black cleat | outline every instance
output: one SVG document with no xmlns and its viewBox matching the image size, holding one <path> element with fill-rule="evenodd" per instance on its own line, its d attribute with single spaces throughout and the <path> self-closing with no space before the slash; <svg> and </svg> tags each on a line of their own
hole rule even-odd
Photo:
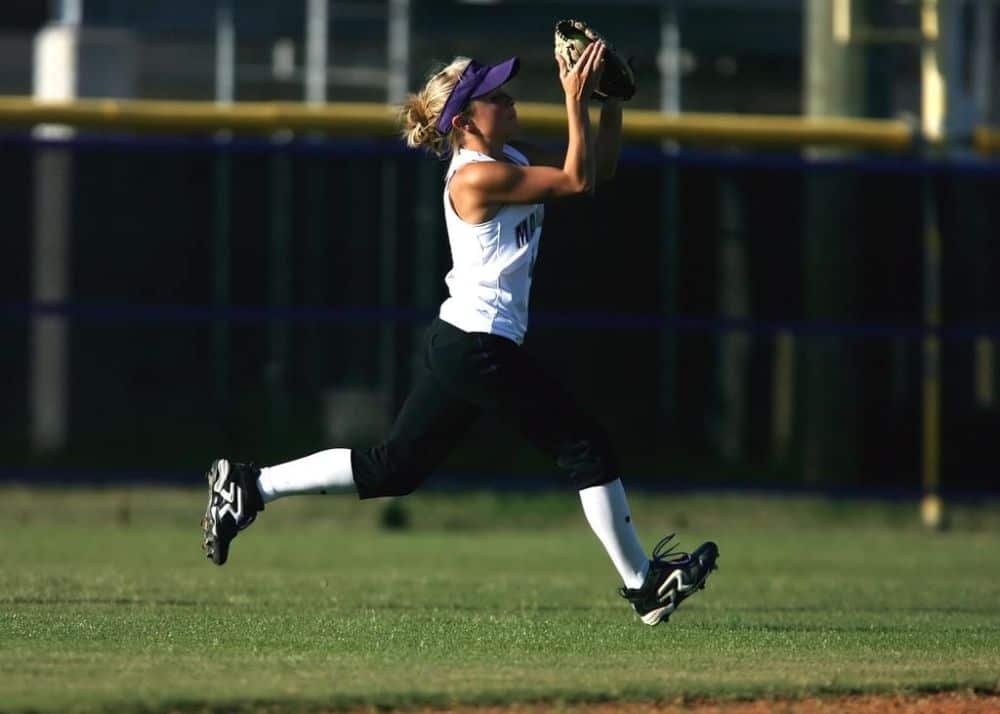
<svg viewBox="0 0 1000 714">
<path fill-rule="evenodd" d="M 209 491 L 208 505 L 202 523 L 204 537 L 203 549 L 216 565 L 223 565 L 227 560 L 230 543 L 240 531 L 249 526 L 255 519 L 258 512 L 264 510 L 264 505 L 256 484 L 260 471 L 254 464 L 232 463 L 224 458 L 214 461 L 206 474 Z"/>
<path fill-rule="evenodd" d="M 618 593 L 630 602 L 645 624 L 653 626 L 666 621 L 676 608 L 686 599 L 704 587 L 708 575 L 717 568 L 716 563 L 720 551 L 714 542 L 705 542 L 690 554 L 675 551 L 674 548 L 663 550 L 675 534 L 671 534 L 662 539 L 653 550 L 649 571 L 642 586 L 637 589 L 621 588 Z"/>
</svg>

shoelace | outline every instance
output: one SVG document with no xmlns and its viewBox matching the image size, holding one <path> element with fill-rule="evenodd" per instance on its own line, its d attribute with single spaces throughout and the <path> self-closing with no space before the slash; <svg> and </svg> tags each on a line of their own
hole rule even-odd
<svg viewBox="0 0 1000 714">
<path fill-rule="evenodd" d="M 681 561 L 690 557 L 689 553 L 677 550 L 679 544 L 675 543 L 668 548 L 667 546 L 674 537 L 676 533 L 671 533 L 660 540 L 654 548 L 652 552 L 651 560 L 654 562 L 661 562 L 666 561 L 669 556 L 674 556 L 667 562 Z"/>
<path fill-rule="evenodd" d="M 653 549 L 650 559 L 651 563 L 675 562 L 679 563 L 690 557 L 689 553 L 677 550 L 679 543 L 669 544 L 676 534 L 671 533 L 660 540 Z M 630 598 L 630 593 L 642 593 L 646 585 L 642 588 L 631 590 L 624 586 L 617 591 L 622 597 Z M 666 560 L 671 556 L 675 556 L 669 560 Z"/>
</svg>

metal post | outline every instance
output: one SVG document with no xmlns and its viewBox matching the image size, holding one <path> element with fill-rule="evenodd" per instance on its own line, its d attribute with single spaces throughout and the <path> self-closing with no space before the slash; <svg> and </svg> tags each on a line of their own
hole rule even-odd
<svg viewBox="0 0 1000 714">
<path fill-rule="evenodd" d="M 290 229 L 292 196 L 290 156 L 280 142 L 272 142 L 270 220 L 270 245 L 269 304 L 272 309 L 288 308 L 291 300 Z M 266 374 L 269 395 L 270 415 L 269 432 L 272 438 L 287 431 L 289 408 L 287 384 L 290 344 L 289 325 L 282 320 L 271 320 L 268 324 L 268 340 L 270 351 Z"/>
<path fill-rule="evenodd" d="M 83 16 L 83 0 L 55 0 L 55 4 L 53 16 L 53 20 L 60 24 L 76 26 L 82 24 Z"/>
<path fill-rule="evenodd" d="M 397 278 L 398 222 L 397 215 L 398 167 L 394 157 L 385 157 L 382 166 L 381 218 L 379 281 L 379 300 L 381 307 L 388 310 L 397 307 Z M 397 323 L 391 320 L 383 320 L 379 327 L 380 383 L 383 394 L 383 402 L 390 411 L 396 411 L 399 388 L 398 372 Z"/>
<path fill-rule="evenodd" d="M 744 209 L 741 188 L 732 175 L 723 175 L 719 183 L 719 279 L 718 298 L 721 311 L 726 318 L 745 318 L 749 316 L 749 279 L 746 252 Z M 747 410 L 747 389 L 750 336 L 740 332 L 730 332 L 719 335 L 717 365 L 718 411 L 715 421 L 715 437 L 720 453 L 727 462 L 736 463 L 742 458 Z"/>
<path fill-rule="evenodd" d="M 36 148 L 35 167 L 35 233 L 33 247 L 32 299 L 36 303 L 60 304 L 68 299 L 70 284 L 69 279 L 73 157 L 68 148 L 54 146 Z M 30 406 L 30 436 L 32 448 L 41 452 L 58 450 L 65 446 L 68 434 L 69 391 L 68 386 L 69 356 L 69 327 L 65 317 L 58 315 L 38 315 L 32 320 L 29 347 L 31 357 Z"/>
<path fill-rule="evenodd" d="M 216 11 L 216 61 L 215 84 L 215 100 L 219 103 L 231 103 L 235 96 L 235 39 L 234 18 L 232 0 L 217 0 Z"/>
<path fill-rule="evenodd" d="M 829 482 L 855 475 L 858 460 L 859 378 L 854 347 L 845 337 L 830 336 L 802 339 L 797 369 L 796 424 L 804 480 L 811 483 Z M 857 295 L 857 238 L 843 227 L 857 219 L 860 208 L 856 186 L 849 175 L 819 172 L 804 175 L 804 222 L 803 231 L 804 311 L 808 319 L 832 320 L 850 312 Z M 864 27 L 878 10 L 871 4 L 854 3 L 855 18 L 834 23 L 837 9 L 845 5 L 825 0 L 807 0 L 804 16 L 804 113 L 813 117 L 869 117 L 878 112 L 876 101 L 885 88 L 873 70 L 878 63 L 874 49 L 849 39 L 845 44 L 843 25 Z M 844 149 L 809 149 L 807 155 L 819 158 L 844 155 Z"/>
<path fill-rule="evenodd" d="M 921 8 L 921 28 L 924 39 L 921 49 L 921 117 L 924 136 L 933 141 L 940 140 L 944 131 L 946 90 L 940 64 L 940 33 L 937 0 L 925 0 Z"/>
<path fill-rule="evenodd" d="M 943 506 L 940 496 L 940 472 L 941 450 L 940 436 L 941 406 L 940 368 L 941 354 L 941 342 L 938 336 L 926 336 L 923 341 L 923 368 L 922 391 L 923 419 L 923 485 L 924 495 L 921 510 L 924 525 L 937 529 L 943 525 Z M 932 178 L 928 176 L 923 179 L 924 244 L 924 284 L 923 293 L 925 326 L 936 328 L 941 324 L 940 274 L 941 270 L 941 242 L 935 193 Z"/>
<path fill-rule="evenodd" d="M 73 156 L 69 149 L 57 146 L 37 148 L 35 153 L 34 200 L 35 225 L 32 261 L 32 301 L 36 303 L 61 303 L 69 299 L 70 269 Z M 69 429 L 69 327 L 65 318 L 58 315 L 39 315 L 31 321 L 29 337 L 29 437 L 32 449 L 39 452 L 56 451 L 65 446 Z M 43 29 L 35 41 L 34 93 L 37 98 L 67 100 L 77 95 L 79 68 L 74 44 L 83 16 L 83 0 L 57 0 L 52 7 L 52 24 L 64 26 L 54 31 L 71 37 L 56 38 Z M 74 132 L 70 127 L 46 125 L 36 128 L 35 135 L 47 138 L 69 138 Z M 59 42 L 58 48 L 46 44 Z"/>
<path fill-rule="evenodd" d="M 675 0 L 670 0 L 661 7 L 660 22 L 660 47 L 658 62 L 660 71 L 661 111 L 670 114 L 680 113 L 681 95 L 680 54 L 680 31 L 678 21 L 678 12 Z"/>
<path fill-rule="evenodd" d="M 668 317 L 676 314 L 679 209 L 677 164 L 670 160 L 678 149 L 673 142 L 662 142 L 661 149 L 666 160 L 662 168 L 661 203 L 660 312 Z M 680 112 L 681 100 L 680 54 L 680 33 L 677 3 L 671 0 L 660 8 L 660 48 L 658 58 L 660 74 L 660 108 L 663 113 L 674 114 Z M 661 427 L 666 428 L 673 420 L 676 406 L 675 383 L 677 336 L 674 331 L 662 330 L 659 339 L 660 366 L 659 407 Z"/>
<path fill-rule="evenodd" d="M 993 0 L 982 0 L 975 5 L 975 20 L 974 24 L 972 82 L 973 105 L 977 124 L 987 124 L 991 121 L 992 99 L 992 81 L 994 54 L 994 40 L 995 4 Z M 983 408 L 991 408 L 996 400 L 996 340 L 986 337 L 979 337 L 975 344 L 975 391 L 977 403 Z M 987 280 L 979 279 L 980 299 L 985 294 Z"/>
<path fill-rule="evenodd" d="M 939 493 L 941 452 L 940 434 L 941 406 L 940 374 L 941 344 L 938 336 L 926 336 L 923 341 L 922 413 L 923 430 L 922 477 L 924 496 L 921 508 L 922 520 L 927 527 L 938 528 L 943 525 L 943 508 Z M 924 39 L 921 49 L 922 103 L 922 124 L 925 137 L 934 140 L 941 140 L 946 132 L 947 105 L 946 83 L 943 73 L 940 14 L 937 0 L 925 0 L 921 10 L 921 29 Z M 924 278 L 923 297 L 925 326 L 936 327 L 940 325 L 941 315 L 940 292 L 941 248 L 936 199 L 932 177 L 926 175 L 923 179 L 924 260 Z"/>
<path fill-rule="evenodd" d="M 213 297 L 215 308 L 226 309 L 231 303 L 230 275 L 231 271 L 231 252 L 230 245 L 231 161 L 228 149 L 229 134 L 221 131 L 215 138 L 217 152 L 214 163 L 214 178 L 213 253 L 214 262 L 213 281 Z M 235 97 L 235 36 L 232 0 L 217 0 L 216 13 L 216 50 L 215 99 L 218 104 L 231 104 Z M 228 403 L 229 391 L 230 331 L 228 321 L 216 320 L 213 326 L 213 350 L 215 397 L 220 410 Z"/>
<path fill-rule="evenodd" d="M 388 38 L 388 84 L 387 99 L 390 104 L 399 104 L 405 99 L 408 89 L 409 80 L 410 32 L 410 0 L 390 0 L 389 5 Z"/>
<path fill-rule="evenodd" d="M 972 89 L 978 122 L 989 123 L 991 119 L 992 99 L 992 77 L 994 50 L 995 5 L 994 0 L 982 0 L 975 5 L 975 10 Z"/>
<path fill-rule="evenodd" d="M 399 228 L 396 207 L 400 169 L 398 159 L 393 156 L 384 156 L 383 161 L 382 179 L 381 214 L 382 218 L 380 276 L 380 303 L 385 308 L 394 308 L 397 301 L 398 233 Z M 408 91 L 410 42 L 410 0 L 390 0 L 388 11 L 388 70 L 387 101 L 391 104 L 402 104 Z M 398 348 L 398 327 L 395 322 L 383 322 L 379 331 L 380 367 L 380 381 L 384 397 L 384 402 L 390 410 L 395 410 L 400 390 Z"/>
<path fill-rule="evenodd" d="M 307 103 L 322 103 L 326 101 L 327 95 L 327 63 L 328 41 L 328 8 L 329 0 L 307 0 L 306 15 L 306 47 L 305 98 Z"/>
<path fill-rule="evenodd" d="M 412 305 L 421 310 L 431 311 L 440 301 L 443 282 L 439 264 L 444 245 L 440 238 L 444 231 L 441 198 L 444 185 L 441 179 L 441 164 L 424 159 L 418 162 L 415 171 L 416 183 L 412 190 L 415 199 L 414 214 L 414 231 L 412 250 L 412 278 L 413 290 Z M 416 345 L 425 326 L 420 325 L 411 331 L 411 338 Z M 411 366 L 411 375 L 416 376 L 423 368 L 415 358 Z"/>
<path fill-rule="evenodd" d="M 328 299 L 328 270 L 331 239 L 330 218 L 329 174 L 331 161 L 328 155 L 319 151 L 314 154 L 300 156 L 300 161 L 304 162 L 305 183 L 304 187 L 307 218 L 304 222 L 305 253 L 307 257 L 303 266 L 304 293 L 307 305 L 316 308 L 323 307 Z M 328 345 L 330 329 L 319 322 L 302 327 L 303 357 L 307 382 L 313 393 L 319 395 L 326 386 L 325 381 L 330 365 Z M 322 138 L 316 136 L 317 145 Z"/>
<path fill-rule="evenodd" d="M 309 215 L 304 227 L 306 252 L 309 257 L 304 266 L 305 292 L 309 306 L 320 306 L 325 299 L 324 289 L 326 285 L 324 275 L 328 260 L 329 227 L 328 174 L 329 157 L 321 154 L 301 157 L 305 165 L 305 178 L 306 204 Z M 308 0 L 305 33 L 305 99 L 308 104 L 321 104 L 327 100 L 327 74 L 329 39 L 329 0 Z M 317 324 L 304 327 L 302 335 L 306 361 L 306 377 L 314 388 L 319 389 L 326 369 L 326 352 L 323 347 L 326 330 Z M 320 144 L 324 139 L 323 133 L 308 133 L 308 141 Z"/>
</svg>

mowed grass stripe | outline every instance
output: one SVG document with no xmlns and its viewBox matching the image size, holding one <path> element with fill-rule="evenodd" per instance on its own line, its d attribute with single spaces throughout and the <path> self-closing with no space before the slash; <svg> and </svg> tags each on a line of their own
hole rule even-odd
<svg viewBox="0 0 1000 714">
<path fill-rule="evenodd" d="M 996 510 L 988 505 L 957 511 L 953 530 L 937 535 L 920 530 L 910 505 L 718 496 L 632 496 L 642 539 L 649 544 L 679 519 L 681 544 L 692 548 L 708 537 L 721 544 L 721 566 L 705 591 L 685 604 L 667 626 L 645 628 L 614 593 L 616 578 L 606 556 L 584 522 L 573 494 L 510 497 L 422 495 L 406 500 L 414 529 L 393 533 L 376 528 L 381 504 L 320 497 L 274 503 L 234 544 L 231 563 L 216 569 L 199 552 L 200 490 L 65 491 L 4 489 L 0 499 L 0 711 L 253 711 L 271 708 L 308 711 L 359 706 L 397 706 L 784 696 L 875 691 L 1000 690 L 1000 535 Z"/>
</svg>

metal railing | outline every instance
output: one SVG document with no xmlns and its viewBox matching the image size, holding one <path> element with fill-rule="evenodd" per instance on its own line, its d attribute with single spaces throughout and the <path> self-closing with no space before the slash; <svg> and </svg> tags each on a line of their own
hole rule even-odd
<svg viewBox="0 0 1000 714">
<path fill-rule="evenodd" d="M 341 136 L 394 136 L 398 128 L 397 110 L 389 105 L 370 103 L 330 103 L 319 105 L 278 102 L 243 102 L 225 105 L 208 102 L 98 99 L 63 102 L 42 101 L 21 97 L 0 97 L 0 126 L 21 127 L 42 124 L 60 124 L 93 130 L 126 131 L 212 132 L 222 130 L 244 133 L 266 134 L 284 130 L 293 132 L 318 131 Z M 656 111 L 626 109 L 624 127 L 625 138 L 640 141 L 671 140 L 701 144 L 730 144 L 748 146 L 833 146 L 901 151 L 913 148 L 918 142 L 918 129 L 905 121 L 763 115 L 710 114 L 667 115 Z M 517 104 L 522 127 L 529 133 L 547 136 L 562 136 L 565 132 L 565 111 L 561 106 L 526 102 Z M 1000 145 L 997 131 L 978 130 L 976 143 L 986 149 Z"/>
</svg>

